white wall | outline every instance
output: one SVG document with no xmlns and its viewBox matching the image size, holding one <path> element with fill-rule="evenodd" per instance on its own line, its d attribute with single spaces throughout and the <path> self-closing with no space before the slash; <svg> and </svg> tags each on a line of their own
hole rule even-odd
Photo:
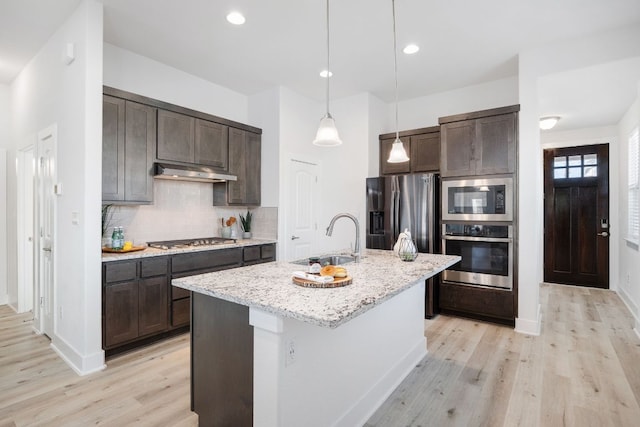
<svg viewBox="0 0 640 427">
<path fill-rule="evenodd" d="M 15 162 L 17 150 L 35 143 L 37 132 L 52 125 L 57 124 L 57 181 L 63 184 L 64 193 L 56 199 L 56 237 L 54 257 L 54 292 L 55 315 L 52 345 L 78 373 L 86 373 L 101 369 L 104 363 L 101 341 L 101 286 L 99 213 L 100 201 L 101 164 L 102 14 L 102 4 L 94 0 L 84 0 L 68 19 L 52 36 L 11 84 L 11 146 L 8 155 L 11 163 Z M 8 229 L 9 252 L 14 254 L 9 260 L 9 283 L 16 283 L 16 205 L 16 176 L 11 174 L 8 205 L 10 211 Z M 63 61 L 62 55 L 67 43 L 75 43 L 76 60 L 67 66 Z M 77 226 L 71 223 L 72 211 L 79 214 L 80 222 Z M 10 286 L 10 301 L 14 301 L 17 290 Z"/>
<path fill-rule="evenodd" d="M 7 272 L 7 174 L 8 168 L 6 151 L 9 146 L 9 116 L 10 112 L 9 107 L 9 86 L 0 83 L 0 305 L 8 303 Z"/>
<path fill-rule="evenodd" d="M 518 77 L 512 77 L 435 94 L 427 96 L 419 97 L 400 102 L 398 108 L 399 130 L 406 130 L 432 126 L 437 126 L 439 117 L 518 104 Z M 382 133 L 395 132 L 395 109 L 393 104 L 389 104 L 389 116 L 387 122 L 389 126 Z"/>
<path fill-rule="evenodd" d="M 392 125 L 389 121 L 393 119 L 388 115 L 389 105 L 373 95 L 369 95 L 369 111 L 368 113 L 369 121 L 368 140 L 369 162 L 367 177 L 374 177 L 379 176 L 380 164 L 379 160 L 380 150 L 379 135 L 387 132 L 383 129 L 393 129 Z"/>
<path fill-rule="evenodd" d="M 373 139 L 377 142 L 379 131 L 377 120 L 372 123 L 369 112 L 383 110 L 371 95 L 365 93 L 350 97 L 331 101 L 330 111 L 335 120 L 343 144 L 335 147 L 319 147 L 312 144 L 319 122 L 324 113 L 324 104 L 302 96 L 286 88 L 280 88 L 279 102 L 280 116 L 280 196 L 279 200 L 281 224 L 279 230 L 279 236 L 284 236 L 288 203 L 287 164 L 290 156 L 313 161 L 319 165 L 319 197 L 317 243 L 312 252 L 317 253 L 347 249 L 355 243 L 355 229 L 353 223 L 347 219 L 341 219 L 337 222 L 331 237 L 325 235 L 325 230 L 333 216 L 342 212 L 350 213 L 358 217 L 360 228 L 360 244 L 363 249 L 366 226 L 365 215 L 365 180 L 369 173 L 370 151 Z"/>
<path fill-rule="evenodd" d="M 104 85 L 113 87 L 195 110 L 243 123 L 248 123 L 248 98 L 241 94 L 151 59 L 104 42 Z"/>
<path fill-rule="evenodd" d="M 0 305 L 7 304 L 8 302 L 7 275 L 7 249 L 6 230 L 7 195 L 6 176 L 7 178 L 7 153 L 5 148 L 0 148 Z"/>
<path fill-rule="evenodd" d="M 619 248 L 619 271 L 617 271 L 619 284 L 619 293 L 635 317 L 635 329 L 640 334 L 640 254 L 639 249 L 636 245 L 629 243 L 624 239 L 627 235 L 628 205 L 627 187 L 628 169 L 628 138 L 633 129 L 640 126 L 640 80 L 638 86 L 638 96 L 620 121 L 618 129 L 619 147 L 619 186 L 620 190 L 619 195 L 620 205 L 619 216 L 620 238 L 616 240 Z"/>
<path fill-rule="evenodd" d="M 640 26 L 635 26 L 593 35 L 579 39 L 559 41 L 520 53 L 519 60 L 519 97 L 521 108 L 519 119 L 519 194 L 530 194 L 531 197 L 519 197 L 519 204 L 519 290 L 518 317 L 516 321 L 516 330 L 527 333 L 538 334 L 541 323 L 539 299 L 539 288 L 543 275 L 543 197 L 542 152 L 538 122 L 540 114 L 538 100 L 538 79 L 546 75 L 564 71 L 577 69 L 640 55 Z"/>
</svg>

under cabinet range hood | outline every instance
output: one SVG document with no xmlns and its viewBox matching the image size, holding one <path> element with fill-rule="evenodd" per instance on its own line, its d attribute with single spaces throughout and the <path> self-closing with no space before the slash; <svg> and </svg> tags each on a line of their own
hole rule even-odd
<svg viewBox="0 0 640 427">
<path fill-rule="evenodd" d="M 204 166 L 192 165 L 182 165 L 162 163 L 155 163 L 154 172 L 154 177 L 162 179 L 178 180 L 204 182 L 216 182 L 237 181 L 237 176 L 225 174 L 218 172 L 213 169 Z"/>
</svg>

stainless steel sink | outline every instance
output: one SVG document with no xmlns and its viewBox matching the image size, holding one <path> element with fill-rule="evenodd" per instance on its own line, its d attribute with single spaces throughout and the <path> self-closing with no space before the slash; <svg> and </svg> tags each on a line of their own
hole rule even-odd
<svg viewBox="0 0 640 427">
<path fill-rule="evenodd" d="M 350 263 L 356 259 L 354 257 L 347 255 L 329 255 L 327 256 L 319 257 L 319 262 L 321 266 L 328 265 L 340 265 Z M 307 265 L 309 261 L 308 258 L 299 260 L 293 261 L 294 264 Z"/>
</svg>

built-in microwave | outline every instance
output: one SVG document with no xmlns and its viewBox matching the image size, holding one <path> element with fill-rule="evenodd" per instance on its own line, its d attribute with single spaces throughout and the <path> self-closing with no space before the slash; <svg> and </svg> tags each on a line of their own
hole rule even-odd
<svg viewBox="0 0 640 427">
<path fill-rule="evenodd" d="M 442 181 L 442 221 L 513 221 L 513 179 L 508 177 L 501 178 L 459 179 Z"/>
</svg>

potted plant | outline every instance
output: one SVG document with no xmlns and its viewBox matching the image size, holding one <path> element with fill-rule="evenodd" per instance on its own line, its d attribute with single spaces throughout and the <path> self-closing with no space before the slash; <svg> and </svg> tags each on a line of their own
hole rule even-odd
<svg viewBox="0 0 640 427">
<path fill-rule="evenodd" d="M 242 230 L 243 228 L 243 238 L 248 239 L 250 239 L 252 235 L 251 232 L 251 228 L 252 216 L 251 211 L 247 210 L 246 216 L 239 214 Z"/>
</svg>

